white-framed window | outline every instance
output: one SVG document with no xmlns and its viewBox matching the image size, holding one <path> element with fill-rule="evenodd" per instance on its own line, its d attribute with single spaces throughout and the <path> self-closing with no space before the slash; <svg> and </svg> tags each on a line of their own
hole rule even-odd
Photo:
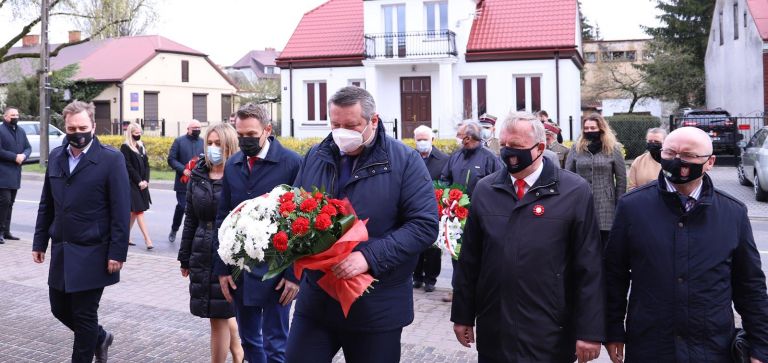
<svg viewBox="0 0 768 363">
<path fill-rule="evenodd" d="M 305 82 L 305 91 L 307 110 L 307 121 L 311 123 L 319 123 L 326 124 L 328 119 L 327 98 L 327 82 L 323 80 L 321 81 L 309 81 Z"/>
<path fill-rule="evenodd" d="M 445 36 L 448 29 L 448 1 L 430 1 L 424 3 L 425 9 L 424 13 L 425 15 L 425 23 L 427 31 L 427 37 L 432 38 Z"/>
<path fill-rule="evenodd" d="M 733 4 L 733 19 L 734 25 L 733 23 L 734 35 L 734 40 L 738 40 L 739 38 L 739 15 L 738 0 L 735 0 Z"/>
<path fill-rule="evenodd" d="M 513 102 L 516 111 L 535 112 L 542 110 L 541 97 L 541 85 L 542 75 L 513 75 Z"/>
<path fill-rule="evenodd" d="M 477 120 L 482 115 L 486 113 L 487 108 L 486 93 L 487 95 L 486 78 L 484 77 L 468 77 L 466 78 L 461 78 L 462 90 L 463 119 L 472 119 Z"/>
<path fill-rule="evenodd" d="M 596 63 L 597 61 L 597 56 L 595 52 L 585 52 L 584 54 L 585 62 L 590 63 Z"/>
<path fill-rule="evenodd" d="M 275 68 L 276 67 L 270 66 L 265 66 L 265 70 L 264 73 L 267 74 L 274 74 L 276 73 Z"/>
<path fill-rule="evenodd" d="M 354 86 L 359 87 L 365 89 L 366 87 L 366 83 L 364 79 L 349 79 L 347 85 L 350 86 Z"/>
</svg>

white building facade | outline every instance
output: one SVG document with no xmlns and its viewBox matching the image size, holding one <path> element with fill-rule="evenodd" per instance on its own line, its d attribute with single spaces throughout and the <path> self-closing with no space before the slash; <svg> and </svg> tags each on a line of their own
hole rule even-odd
<svg viewBox="0 0 768 363">
<path fill-rule="evenodd" d="M 421 124 L 432 127 L 440 138 L 453 138 L 458 123 L 487 113 L 502 118 L 512 110 L 537 111 L 546 109 L 551 118 L 560 122 L 566 139 L 570 137 L 569 117 L 573 119 L 573 133 L 578 135 L 580 114 L 580 70 L 583 64 L 580 54 L 580 34 L 576 1 L 571 8 L 558 16 L 568 18 L 570 29 L 567 44 L 526 44 L 525 48 L 517 47 L 521 41 L 507 35 L 509 29 L 494 28 L 495 24 L 513 21 L 521 5 L 498 0 L 455 0 L 431 1 L 376 0 L 372 1 L 332 0 L 305 15 L 278 61 L 282 71 L 283 136 L 322 137 L 328 134 L 327 98 L 342 86 L 354 85 L 366 88 L 375 97 L 378 112 L 389 132 L 400 138 L 411 138 L 413 129 Z M 331 56 L 318 54 L 316 58 L 301 37 L 311 29 L 316 17 L 326 19 L 341 8 L 346 8 L 348 17 L 361 16 L 362 23 L 351 24 L 348 30 L 362 25 L 359 44 L 353 38 L 346 48 Z M 506 38 L 507 44 L 485 46 L 482 39 Z M 536 34 L 534 26 L 532 36 L 547 40 L 547 34 Z M 519 1 L 533 6 L 539 1 Z M 333 44 L 314 50 L 321 53 Z M 519 22 L 527 23 L 533 20 L 520 17 Z"/>
</svg>

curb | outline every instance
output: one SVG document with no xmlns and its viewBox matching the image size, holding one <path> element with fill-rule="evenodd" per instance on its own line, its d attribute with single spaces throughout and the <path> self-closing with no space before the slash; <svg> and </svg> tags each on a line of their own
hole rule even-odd
<svg viewBox="0 0 768 363">
<path fill-rule="evenodd" d="M 151 181 L 150 186 L 152 189 L 167 190 L 173 191 L 174 187 L 174 181 L 161 180 L 157 181 Z M 44 181 L 44 174 L 40 173 L 32 172 L 22 172 L 22 180 L 37 181 Z"/>
</svg>

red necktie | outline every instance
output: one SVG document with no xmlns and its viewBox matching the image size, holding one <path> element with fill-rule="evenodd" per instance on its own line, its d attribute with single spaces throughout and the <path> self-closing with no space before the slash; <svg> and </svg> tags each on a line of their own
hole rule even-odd
<svg viewBox="0 0 768 363">
<path fill-rule="evenodd" d="M 515 181 L 515 185 L 517 189 L 517 194 L 518 200 L 522 200 L 524 196 L 526 183 L 524 179 L 518 179 Z"/>
<path fill-rule="evenodd" d="M 255 156 L 253 157 L 248 157 L 249 169 L 250 170 L 252 170 L 254 165 L 259 158 Z"/>
</svg>

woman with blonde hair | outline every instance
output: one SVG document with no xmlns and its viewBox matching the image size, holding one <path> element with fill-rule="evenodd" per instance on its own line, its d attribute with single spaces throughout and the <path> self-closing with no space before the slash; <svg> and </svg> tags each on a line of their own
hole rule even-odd
<svg viewBox="0 0 768 363">
<path fill-rule="evenodd" d="M 225 300 L 220 287 L 218 278 L 213 272 L 213 254 L 217 253 L 213 248 L 213 242 L 218 201 L 221 193 L 223 172 L 227 159 L 239 150 L 238 139 L 235 129 L 227 123 L 221 123 L 208 128 L 204 140 L 204 153 L 193 170 L 187 187 L 185 217 L 180 248 L 178 255 L 182 276 L 190 278 L 190 310 L 193 315 L 209 319 L 211 328 L 211 362 L 226 362 L 228 351 L 232 353 L 233 362 L 242 362 L 244 353 L 239 340 L 237 324 L 235 320 L 233 307 Z"/>
<path fill-rule="evenodd" d="M 618 142 L 614 133 L 606 121 L 601 115 L 594 113 L 582 120 L 582 133 L 569 152 L 566 161 L 566 169 L 578 174 L 589 182 L 592 188 L 595 210 L 598 216 L 601 238 L 604 248 L 612 225 L 615 207 L 619 197 L 625 193 L 627 185 L 626 167 L 622 153 L 622 146 Z"/>
<path fill-rule="evenodd" d="M 153 250 L 153 245 L 148 233 L 148 229 L 144 222 L 144 211 L 148 210 L 151 203 L 151 198 L 149 192 L 148 185 L 150 174 L 147 152 L 141 140 L 142 130 L 138 124 L 134 123 L 130 123 L 127 127 L 124 136 L 124 141 L 120 149 L 124 156 L 126 161 L 126 165 L 130 182 L 131 207 L 130 222 L 130 230 L 136 221 L 137 222 L 143 236 L 147 250 Z M 135 245 L 134 243 L 129 240 L 129 245 Z"/>
</svg>

